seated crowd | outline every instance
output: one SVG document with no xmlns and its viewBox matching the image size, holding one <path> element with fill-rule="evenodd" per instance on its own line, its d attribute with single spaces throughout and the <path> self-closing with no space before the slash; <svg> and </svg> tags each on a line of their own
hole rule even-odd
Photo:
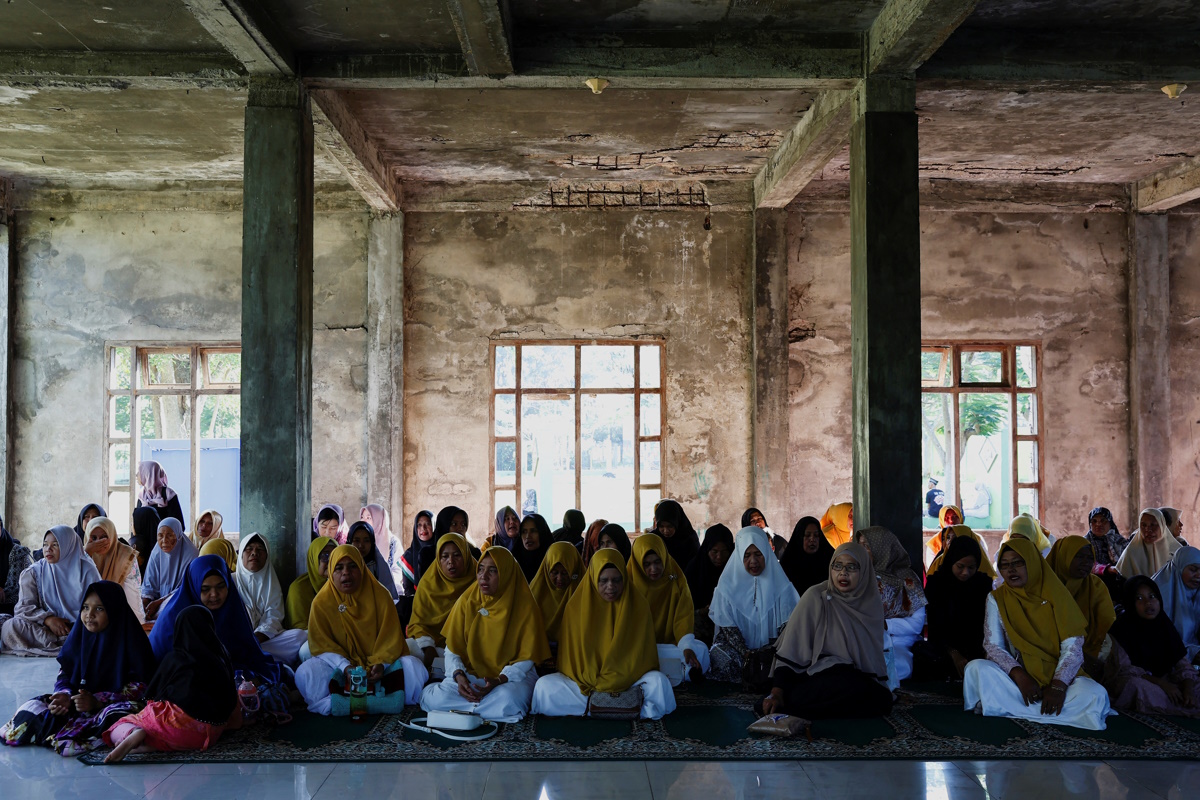
<svg viewBox="0 0 1200 800">
<path fill-rule="evenodd" d="M 57 657 L 61 668 L 52 691 L 25 702 L 0 733 L 8 745 L 38 744 L 70 756 L 108 744 L 112 761 L 136 751 L 207 748 L 227 729 L 260 720 L 286 724 L 294 702 L 317 714 L 350 714 L 351 676 L 363 673 L 372 711 L 393 712 L 418 704 L 427 711 L 470 711 L 492 722 L 516 722 L 528 714 L 586 716 L 617 705 L 650 720 L 674 711 L 676 686 L 704 679 L 733 683 L 758 693 L 757 711 L 813 718 L 886 716 L 902 679 L 961 681 L 966 711 L 1099 730 L 1114 709 L 1200 717 L 1200 551 L 1183 542 L 1181 514 L 1173 509 L 1146 508 L 1131 538 L 1122 537 L 1106 508 L 1092 510 L 1085 536 L 1054 536 L 1027 513 L 1013 519 L 994 559 L 954 505 L 943 507 L 924 577 L 892 531 L 878 526 L 856 529 L 850 503 L 833 504 L 821 518 L 803 516 L 787 539 L 773 534 L 761 510 L 747 509 L 737 533 L 715 523 L 700 538 L 679 502 L 664 499 L 655 509 L 653 527 L 630 538 L 624 527 L 571 510 L 553 533 L 543 516 L 502 508 L 479 549 L 468 539 L 469 517 L 460 507 L 418 513 L 407 550 L 392 532 L 385 508 L 368 504 L 351 523 L 337 504 L 318 509 L 302 573 L 285 590 L 272 567 L 268 539 L 254 532 L 229 541 L 217 510 L 202 511 L 188 536 L 177 500 L 159 464 L 144 462 L 129 544 L 100 506 L 90 504 L 72 527 L 53 526 L 33 554 L 0 525 L 0 637 L 4 654 Z"/>
</svg>

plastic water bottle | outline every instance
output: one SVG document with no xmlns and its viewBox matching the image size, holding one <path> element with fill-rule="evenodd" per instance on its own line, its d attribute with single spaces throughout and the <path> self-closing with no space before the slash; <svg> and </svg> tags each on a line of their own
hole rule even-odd
<svg viewBox="0 0 1200 800">
<path fill-rule="evenodd" d="M 248 719 L 252 718 L 260 709 L 261 704 L 257 686 L 239 670 L 235 675 L 238 697 L 244 716 Z"/>
<path fill-rule="evenodd" d="M 367 670 L 361 666 L 354 666 L 347 672 L 350 686 L 349 699 L 351 722 L 362 722 L 367 713 Z"/>
</svg>

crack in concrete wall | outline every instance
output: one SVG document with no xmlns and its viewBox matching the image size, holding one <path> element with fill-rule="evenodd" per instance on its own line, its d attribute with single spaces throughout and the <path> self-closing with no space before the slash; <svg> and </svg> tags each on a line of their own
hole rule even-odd
<svg viewBox="0 0 1200 800">
<path fill-rule="evenodd" d="M 1088 510 L 1098 504 L 1111 508 L 1122 530 L 1129 530 L 1129 465 L 1127 280 L 1125 219 L 1121 215 L 1011 214 L 923 211 L 922 216 L 923 336 L 928 339 L 1031 340 L 1042 342 L 1042 381 L 1045 519 L 1050 529 L 1082 532 Z M 851 473 L 850 436 L 849 215 L 842 213 L 803 214 L 801 229 L 790 246 L 790 328 L 813 326 L 814 335 L 790 345 L 791 458 L 788 466 L 797 513 L 820 513 L 832 502 L 848 499 Z M 1200 427 L 1177 418 L 1176 431 L 1196 437 Z M 1198 235 L 1187 250 L 1193 260 L 1200 247 Z M 1176 472 L 1194 469 L 1179 457 Z M 1200 418 L 1200 406 L 1194 406 L 1190 419 Z M 1187 257 L 1181 252 L 1177 259 L 1181 269 Z"/>
</svg>

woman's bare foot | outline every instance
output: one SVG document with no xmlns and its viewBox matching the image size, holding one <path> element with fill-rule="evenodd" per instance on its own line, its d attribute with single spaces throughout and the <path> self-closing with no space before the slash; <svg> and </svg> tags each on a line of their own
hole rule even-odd
<svg viewBox="0 0 1200 800">
<path fill-rule="evenodd" d="M 145 740 L 147 735 L 144 729 L 136 728 L 106 756 L 105 763 L 117 763 L 123 760 L 128 754 L 141 746 Z"/>
</svg>

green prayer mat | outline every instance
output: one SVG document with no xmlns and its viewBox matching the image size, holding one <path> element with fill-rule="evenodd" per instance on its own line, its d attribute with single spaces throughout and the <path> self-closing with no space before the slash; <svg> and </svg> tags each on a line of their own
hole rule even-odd
<svg viewBox="0 0 1200 800">
<path fill-rule="evenodd" d="M 815 720 L 810 741 L 804 736 L 784 739 L 750 734 L 745 728 L 756 719 L 751 707 L 759 697 L 741 692 L 739 687 L 709 681 L 696 686 L 685 684 L 676 690 L 677 710 L 658 721 L 620 721 L 532 716 L 518 723 L 502 725 L 496 737 L 479 742 L 456 742 L 402 727 L 400 721 L 425 715 L 411 706 L 400 716 L 375 716 L 357 724 L 344 717 L 323 717 L 300 710 L 291 724 L 275 727 L 256 725 L 224 735 L 209 751 L 132 755 L 124 763 L 497 761 L 546 760 L 697 760 L 913 759 L 917 760 L 1036 759 L 1138 758 L 1200 760 L 1200 720 L 1125 713 L 1109 719 L 1106 731 L 1092 731 L 979 715 L 962 710 L 961 685 L 905 683 L 890 717 L 862 720 Z M 100 750 L 79 757 L 86 764 L 101 764 L 106 751 Z"/>
</svg>

